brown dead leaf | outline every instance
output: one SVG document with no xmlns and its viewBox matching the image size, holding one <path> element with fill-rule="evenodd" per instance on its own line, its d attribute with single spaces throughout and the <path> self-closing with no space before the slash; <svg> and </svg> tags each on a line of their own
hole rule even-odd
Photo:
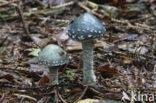
<svg viewBox="0 0 156 103">
<path fill-rule="evenodd" d="M 69 91 L 67 91 L 67 93 L 72 94 L 77 92 L 81 92 L 83 90 L 79 88 L 75 88 Z"/>
<path fill-rule="evenodd" d="M 113 0 L 114 5 L 118 7 L 124 8 L 125 4 L 126 4 L 126 0 Z"/>
<path fill-rule="evenodd" d="M 51 36 L 47 38 L 43 39 L 41 39 L 35 36 L 32 36 L 33 41 L 39 46 L 42 47 L 46 46 L 51 39 L 52 37 Z"/>
<path fill-rule="evenodd" d="M 118 74 L 118 70 L 115 68 L 108 66 L 110 65 L 106 65 L 101 67 L 100 68 L 99 70 L 102 76 L 103 77 L 105 78 L 114 77 L 112 76 Z"/>
<path fill-rule="evenodd" d="M 49 81 L 49 77 L 46 75 L 45 75 L 40 79 L 39 83 L 41 86 L 45 86 Z"/>
</svg>

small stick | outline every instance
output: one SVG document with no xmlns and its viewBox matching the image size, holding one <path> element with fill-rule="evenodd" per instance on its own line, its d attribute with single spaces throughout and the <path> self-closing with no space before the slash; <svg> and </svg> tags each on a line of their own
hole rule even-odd
<svg viewBox="0 0 156 103">
<path fill-rule="evenodd" d="M 22 21 L 24 30 L 27 36 L 34 42 L 37 47 L 40 47 L 33 39 L 30 35 L 30 33 L 28 29 L 28 25 L 29 24 L 25 23 L 25 21 L 23 13 L 21 6 L 22 1 L 18 3 L 17 6 L 17 10 Z"/>
<path fill-rule="evenodd" d="M 82 99 L 86 92 L 88 88 L 88 85 L 87 85 L 81 95 L 74 103 L 76 103 L 80 100 Z"/>
<path fill-rule="evenodd" d="M 101 19 L 105 18 L 104 17 L 104 16 L 95 12 L 84 5 L 83 3 L 79 2 L 78 1 L 78 5 L 82 8 L 88 12 L 90 12 L 95 15 L 99 17 Z"/>
<path fill-rule="evenodd" d="M 0 47 L 2 47 L 6 40 L 7 40 L 8 36 L 4 38 L 0 43 Z"/>
<path fill-rule="evenodd" d="M 61 100 L 63 103 L 67 103 L 62 97 L 58 91 L 58 95 Z"/>
<path fill-rule="evenodd" d="M 58 103 L 59 103 L 58 95 L 58 91 L 57 87 L 54 87 L 55 96 L 54 99 L 55 97 L 55 102 Z"/>
<path fill-rule="evenodd" d="M 41 71 L 34 71 L 29 68 L 25 67 L 22 67 L 18 65 L 17 66 L 11 65 L 5 65 L 0 63 L 0 71 L 1 69 L 4 70 L 9 70 L 16 71 L 14 70 L 21 71 L 22 71 L 30 73 L 44 73 Z"/>
<path fill-rule="evenodd" d="M 58 5 L 50 8 L 55 9 L 60 8 L 72 5 L 74 4 L 74 1 L 72 1 L 61 5 Z"/>
<path fill-rule="evenodd" d="M 34 101 L 37 101 L 37 99 L 28 95 L 23 94 L 19 94 L 15 93 L 12 95 L 19 97 L 27 98 Z"/>
<path fill-rule="evenodd" d="M 3 102 L 5 95 L 4 93 L 3 93 L 0 99 L 0 103 L 4 103 Z"/>
<path fill-rule="evenodd" d="M 88 90 L 90 91 L 95 95 L 102 97 L 104 97 L 104 95 L 100 92 L 93 88 L 89 88 Z"/>
<path fill-rule="evenodd" d="M 44 7 L 46 6 L 39 0 L 33 0 L 41 6 Z"/>
<path fill-rule="evenodd" d="M 152 31 L 150 30 L 155 28 L 153 27 L 151 27 L 147 25 L 136 23 L 134 24 L 136 25 L 132 25 L 128 20 L 120 20 L 112 18 L 111 17 L 111 21 L 114 22 L 123 24 L 127 25 L 124 27 L 133 29 L 138 32 L 139 30 L 143 30 Z"/>
<path fill-rule="evenodd" d="M 24 30 L 25 30 L 25 33 L 31 38 L 29 35 L 29 31 L 27 27 L 27 24 L 25 22 L 22 9 L 21 8 L 21 3 L 23 2 L 19 2 L 17 6 L 17 10 L 22 21 Z"/>
<path fill-rule="evenodd" d="M 10 1 L 3 3 L 0 4 L 0 7 L 4 6 L 17 2 L 21 1 L 19 0 L 13 0 L 11 1 Z"/>
</svg>

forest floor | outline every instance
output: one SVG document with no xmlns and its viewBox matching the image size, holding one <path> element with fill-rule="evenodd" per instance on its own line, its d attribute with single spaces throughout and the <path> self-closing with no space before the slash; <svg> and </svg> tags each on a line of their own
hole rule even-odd
<svg viewBox="0 0 156 103">
<path fill-rule="evenodd" d="M 38 0 L 23 0 L 23 3 L 19 0 L 14 0 L 10 1 L 6 0 L 0 0 L 0 103 L 78 103 L 131 103 L 155 103 L 156 99 L 156 4 L 155 0 L 128 0 L 124 2 L 126 0 L 111 0 L 108 2 L 104 1 L 95 3 L 94 0 L 83 2 L 73 2 L 72 0 L 68 0 L 65 4 L 59 4 L 59 1 L 55 4 L 44 3 Z M 67 35 L 67 33 L 71 23 L 79 16 L 86 12 L 90 12 L 99 19 L 106 29 L 107 31 L 105 37 L 96 39 L 94 51 L 94 70 L 97 77 L 97 88 L 86 86 L 82 81 L 83 76 L 82 71 L 82 58 L 81 54 L 82 48 L 80 42 L 74 41 Z M 60 46 L 65 49 L 69 58 L 69 63 L 59 69 L 59 85 L 49 86 L 49 76 L 47 67 L 39 64 L 37 58 L 39 51 L 48 44 L 55 44 Z"/>
</svg>

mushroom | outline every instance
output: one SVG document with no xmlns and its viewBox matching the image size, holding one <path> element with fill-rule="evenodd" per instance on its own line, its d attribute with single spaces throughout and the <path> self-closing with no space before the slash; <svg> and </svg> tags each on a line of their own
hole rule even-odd
<svg viewBox="0 0 156 103">
<path fill-rule="evenodd" d="M 67 63 L 68 63 L 69 60 L 68 59 L 66 55 L 66 52 L 60 47 L 56 45 L 52 44 L 51 44 L 49 45 L 48 45 L 44 48 L 43 49 L 39 54 L 38 59 L 39 63 L 48 67 L 49 68 L 50 80 L 51 81 L 53 81 L 51 85 L 59 84 L 58 83 L 58 74 L 59 66 L 61 66 Z"/>
<path fill-rule="evenodd" d="M 100 22 L 96 17 L 89 13 L 85 13 L 79 17 L 72 23 L 68 32 L 69 37 L 70 37 L 74 40 L 76 40 L 82 42 L 82 49 L 83 49 L 82 53 L 83 57 L 82 56 L 83 62 L 83 82 L 89 84 L 95 84 L 96 82 L 96 78 L 95 74 L 93 70 L 93 65 L 94 65 L 93 61 L 94 57 L 93 55 L 94 41 L 95 38 L 102 37 L 105 35 L 106 31 L 106 30 Z"/>
</svg>

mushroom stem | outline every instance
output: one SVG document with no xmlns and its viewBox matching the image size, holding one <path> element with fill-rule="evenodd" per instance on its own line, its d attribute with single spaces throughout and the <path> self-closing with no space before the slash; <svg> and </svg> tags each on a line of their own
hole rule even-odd
<svg viewBox="0 0 156 103">
<path fill-rule="evenodd" d="M 94 60 L 93 52 L 94 44 L 94 40 L 90 39 L 92 40 L 87 40 L 82 42 L 83 54 L 82 52 L 83 56 L 83 82 L 89 84 L 91 84 L 96 82 L 96 77 L 93 70 L 93 64 L 94 66 L 93 58 Z"/>
<path fill-rule="evenodd" d="M 60 70 L 56 67 L 49 67 L 49 69 L 50 81 L 51 85 L 55 85 L 58 84 L 58 70 Z"/>
</svg>

